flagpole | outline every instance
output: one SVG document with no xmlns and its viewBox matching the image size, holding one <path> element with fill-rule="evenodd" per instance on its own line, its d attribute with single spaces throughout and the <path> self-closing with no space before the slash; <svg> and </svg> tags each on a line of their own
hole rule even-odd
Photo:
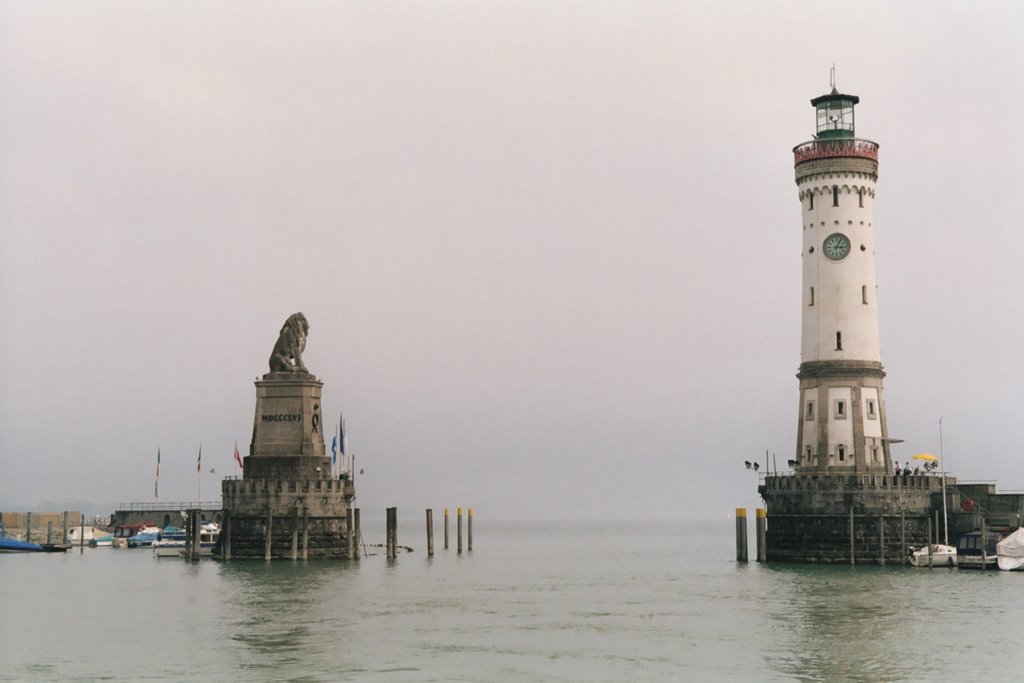
<svg viewBox="0 0 1024 683">
<path fill-rule="evenodd" d="M 159 487 L 160 465 L 160 449 L 158 446 L 158 453 L 156 473 L 155 494 L 155 499 L 157 504 L 159 504 Z"/>
<path fill-rule="evenodd" d="M 201 496 L 201 445 L 200 445 L 198 458 L 197 461 L 197 502 L 201 502 L 202 497 Z"/>
</svg>

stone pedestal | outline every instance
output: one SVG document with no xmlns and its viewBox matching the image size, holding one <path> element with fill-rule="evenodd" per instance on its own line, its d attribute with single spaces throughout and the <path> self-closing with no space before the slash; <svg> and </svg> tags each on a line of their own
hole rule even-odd
<svg viewBox="0 0 1024 683">
<path fill-rule="evenodd" d="M 226 559 L 339 558 L 346 556 L 348 544 L 346 518 L 355 492 L 350 480 L 332 479 L 330 458 L 325 456 L 321 402 L 322 383 L 311 374 L 291 372 L 271 372 L 255 383 L 257 389 L 253 436 L 242 479 L 225 479 L 222 483 L 225 524 L 222 531 L 221 556 Z"/>
<path fill-rule="evenodd" d="M 767 509 L 767 560 L 805 563 L 846 564 L 899 564 L 905 562 L 909 545 L 919 546 L 928 543 L 928 526 L 936 496 L 941 507 L 941 478 L 933 475 L 852 474 L 848 475 L 823 474 L 767 476 L 759 490 Z"/>
</svg>

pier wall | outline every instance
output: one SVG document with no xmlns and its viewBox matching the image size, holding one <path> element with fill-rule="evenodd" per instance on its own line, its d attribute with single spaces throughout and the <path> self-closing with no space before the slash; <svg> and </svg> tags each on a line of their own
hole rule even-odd
<svg viewBox="0 0 1024 683">
<path fill-rule="evenodd" d="M 906 546 L 927 544 L 933 493 L 938 491 L 941 504 L 941 481 L 938 477 L 918 475 L 860 474 L 818 474 L 767 476 L 759 489 L 767 508 L 767 560 L 812 563 L 850 563 L 859 564 L 902 563 L 907 553 Z"/>
</svg>

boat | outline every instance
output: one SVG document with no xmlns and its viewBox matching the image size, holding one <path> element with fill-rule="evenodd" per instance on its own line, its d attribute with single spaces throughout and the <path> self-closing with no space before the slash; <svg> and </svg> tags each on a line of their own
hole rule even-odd
<svg viewBox="0 0 1024 683">
<path fill-rule="evenodd" d="M 188 539 L 184 530 L 175 528 L 175 532 L 168 534 L 166 529 L 162 539 L 153 543 L 154 555 L 158 557 L 166 557 L 170 556 L 185 557 L 188 550 L 187 543 Z M 199 557 L 210 557 L 219 538 L 220 526 L 214 522 L 201 522 L 200 534 Z"/>
<path fill-rule="evenodd" d="M 186 538 L 185 530 L 179 527 L 169 526 L 160 532 L 160 538 L 152 543 L 154 555 L 158 557 L 180 557 L 185 548 Z"/>
<path fill-rule="evenodd" d="M 981 531 L 975 530 L 961 536 L 957 546 L 957 563 L 960 568 L 974 568 L 983 569 L 994 568 L 997 563 L 997 545 L 1004 538 L 1000 533 L 991 531 L 985 532 L 984 543 Z"/>
<path fill-rule="evenodd" d="M 8 538 L 0 538 L 0 553 L 44 552 L 43 546 L 39 544 Z"/>
<path fill-rule="evenodd" d="M 154 527 L 148 522 L 139 522 L 139 523 L 116 525 L 111 545 L 115 548 L 128 548 L 128 539 L 138 534 L 144 529 L 149 528 L 158 531 L 158 528 Z"/>
<path fill-rule="evenodd" d="M 72 527 L 68 529 L 67 539 L 69 544 L 76 546 L 81 545 L 89 545 L 90 541 L 95 538 L 95 529 L 90 526 L 88 527 Z"/>
<path fill-rule="evenodd" d="M 91 548 L 106 547 L 112 547 L 114 536 L 111 534 L 93 538 L 88 544 Z"/>
<path fill-rule="evenodd" d="M 920 567 L 957 567 L 957 548 L 946 544 L 932 544 L 923 546 L 911 552 L 910 559 L 911 566 Z"/>
<path fill-rule="evenodd" d="M 997 543 L 996 547 L 997 553 L 997 564 L 999 569 L 1007 571 L 1016 570 L 1024 570 L 1024 528 L 1022 526 Z"/>
<path fill-rule="evenodd" d="M 941 477 L 941 490 L 943 506 L 943 543 L 930 543 L 912 551 L 910 557 L 910 565 L 917 567 L 958 567 L 957 547 L 949 545 L 948 524 L 948 517 L 946 503 L 945 471 L 943 467 Z M 937 467 L 942 467 L 943 445 L 942 428 L 943 421 L 940 416 L 939 423 L 939 434 L 940 454 L 938 458 L 933 455 L 925 453 L 913 454 L 912 459 L 925 462 L 925 471 L 932 471 Z"/>
<path fill-rule="evenodd" d="M 159 538 L 160 528 L 153 526 L 144 526 L 135 534 L 127 538 L 127 548 L 149 547 Z"/>
</svg>

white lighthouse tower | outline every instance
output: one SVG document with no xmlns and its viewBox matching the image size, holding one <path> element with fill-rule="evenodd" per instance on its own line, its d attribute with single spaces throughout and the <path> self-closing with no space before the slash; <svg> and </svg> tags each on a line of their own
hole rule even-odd
<svg viewBox="0 0 1024 683">
<path fill-rule="evenodd" d="M 796 462 L 800 473 L 884 473 L 892 471 L 883 390 L 884 372 L 880 356 L 872 212 L 878 169 L 878 145 L 855 135 L 854 110 L 860 98 L 840 93 L 833 87 L 830 93 L 810 100 L 816 111 L 816 133 L 813 140 L 794 147 L 795 177 L 802 209 L 802 337 L 799 382 L 800 397 Z"/>
</svg>

